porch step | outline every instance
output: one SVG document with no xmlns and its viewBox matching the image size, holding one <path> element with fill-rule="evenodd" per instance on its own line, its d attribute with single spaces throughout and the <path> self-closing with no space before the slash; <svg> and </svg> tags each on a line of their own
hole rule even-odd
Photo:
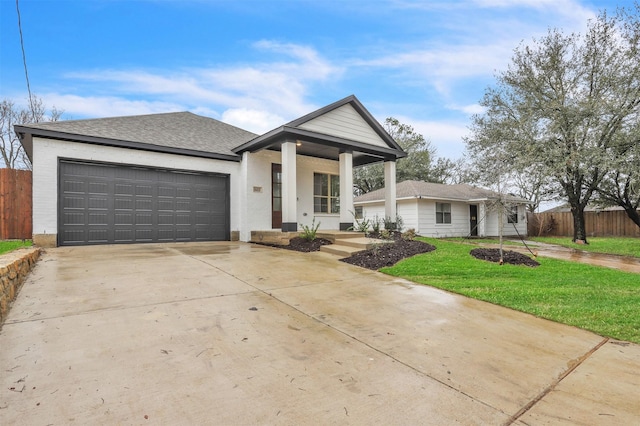
<svg viewBox="0 0 640 426">
<path fill-rule="evenodd" d="M 349 257 L 353 254 L 366 249 L 337 244 L 332 244 L 330 245 L 320 246 L 320 251 L 323 252 L 328 253 L 339 256 L 340 258 L 344 258 Z"/>
<path fill-rule="evenodd" d="M 318 231 L 315 237 L 326 239 L 334 243 L 338 240 L 350 239 L 355 238 L 364 238 L 364 232 L 346 231 Z"/>
<path fill-rule="evenodd" d="M 320 250 L 329 253 L 344 257 L 349 257 L 355 253 L 370 249 L 379 244 L 384 244 L 392 241 L 363 237 L 361 232 L 360 234 L 355 236 L 351 235 L 344 237 L 339 237 L 335 239 L 333 244 L 329 245 L 321 246 Z"/>
</svg>

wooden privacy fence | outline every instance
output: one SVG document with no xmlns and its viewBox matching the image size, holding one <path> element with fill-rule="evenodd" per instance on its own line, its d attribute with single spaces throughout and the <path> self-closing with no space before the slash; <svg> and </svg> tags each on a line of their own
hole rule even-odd
<svg viewBox="0 0 640 426">
<path fill-rule="evenodd" d="M 585 212 L 585 224 L 587 236 L 592 237 L 618 236 L 623 237 L 640 237 L 640 228 L 632 221 L 628 217 L 626 213 L 622 210 L 613 210 L 609 211 L 589 211 Z M 573 236 L 573 217 L 571 212 L 546 212 L 544 213 L 528 213 L 528 236 Z"/>
<path fill-rule="evenodd" d="M 11 239 L 32 239 L 32 172 L 28 170 L 18 170 L 5 168 L 0 170 L 0 240 Z"/>
</svg>

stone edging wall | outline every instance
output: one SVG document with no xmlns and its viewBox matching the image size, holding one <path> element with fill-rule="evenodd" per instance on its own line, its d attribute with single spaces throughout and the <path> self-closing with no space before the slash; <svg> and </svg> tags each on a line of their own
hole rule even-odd
<svg viewBox="0 0 640 426">
<path fill-rule="evenodd" d="M 13 302 L 28 274 L 34 267 L 41 253 L 41 248 L 24 248 L 0 255 L 0 326 L 3 324 L 8 314 L 11 303 Z"/>
</svg>

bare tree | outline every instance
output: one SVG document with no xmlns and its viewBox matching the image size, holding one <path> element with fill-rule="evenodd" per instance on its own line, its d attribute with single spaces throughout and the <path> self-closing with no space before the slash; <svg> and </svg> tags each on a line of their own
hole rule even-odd
<svg viewBox="0 0 640 426">
<path fill-rule="evenodd" d="M 640 213 L 638 209 L 640 208 L 640 121 L 639 119 L 637 125 L 632 134 L 623 136 L 612 159 L 612 169 L 604 178 L 597 192 L 596 199 L 596 203 L 606 206 L 616 205 L 622 207 L 625 211 L 628 217 L 640 228 Z"/>
<path fill-rule="evenodd" d="M 514 172 L 512 179 L 512 183 L 516 194 L 520 197 L 529 201 L 526 206 L 528 211 L 532 213 L 536 212 L 542 202 L 551 200 L 557 197 L 558 190 L 552 181 L 546 176 L 541 168 L 534 167 L 530 167 Z"/>
<path fill-rule="evenodd" d="M 397 160 L 396 181 L 413 180 L 422 180 L 432 182 L 444 182 L 445 176 L 441 175 L 441 171 L 446 164 L 441 159 L 436 165 L 434 162 L 436 151 L 429 140 L 425 139 L 423 135 L 419 133 L 410 125 L 401 123 L 393 117 L 388 117 L 384 123 L 385 129 L 389 134 L 407 153 L 407 157 Z M 384 171 L 382 164 L 371 164 L 354 169 L 354 186 L 357 194 L 361 194 L 385 187 L 384 186 Z"/>
<path fill-rule="evenodd" d="M 14 130 L 14 125 L 26 124 L 47 121 L 58 121 L 64 112 L 53 107 L 48 113 L 40 98 L 34 96 L 29 109 L 19 109 L 11 99 L 5 99 L 0 102 L 0 154 L 6 168 L 27 169 L 31 169 L 31 163 L 27 157 Z"/>
<path fill-rule="evenodd" d="M 586 34 L 564 34 L 561 30 L 553 29 L 545 36 L 529 45 L 521 45 L 516 49 L 508 70 L 497 76 L 497 87 L 488 89 L 481 103 L 486 109 L 486 113 L 473 117 L 472 136 L 467 139 L 467 147 L 488 172 L 502 161 L 502 167 L 511 167 L 512 171 L 532 169 L 540 171 L 559 186 L 561 194 L 570 203 L 574 225 L 573 239 L 587 242 L 584 215 L 584 210 L 605 177 L 615 167 L 617 147 L 621 135 L 637 124 L 640 114 L 640 3 L 635 2 L 633 10 L 618 9 L 612 18 L 602 11 L 595 20 L 589 22 Z"/>
</svg>

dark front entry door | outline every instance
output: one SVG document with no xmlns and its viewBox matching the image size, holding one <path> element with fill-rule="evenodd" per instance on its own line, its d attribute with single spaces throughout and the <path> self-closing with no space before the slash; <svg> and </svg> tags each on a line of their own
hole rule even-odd
<svg viewBox="0 0 640 426">
<path fill-rule="evenodd" d="M 477 205 L 470 205 L 470 235 L 473 236 L 478 236 L 478 221 L 477 217 L 478 207 Z"/>
<path fill-rule="evenodd" d="M 272 229 L 278 229 L 282 227 L 282 168 L 281 164 L 272 164 Z"/>
</svg>

